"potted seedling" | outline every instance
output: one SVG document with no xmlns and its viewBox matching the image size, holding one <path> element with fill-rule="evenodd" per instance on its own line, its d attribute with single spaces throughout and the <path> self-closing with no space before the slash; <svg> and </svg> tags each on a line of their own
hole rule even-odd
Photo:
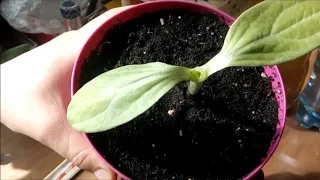
<svg viewBox="0 0 320 180">
<path fill-rule="evenodd" d="M 285 98 L 283 86 L 276 64 L 287 62 L 311 51 L 320 45 L 320 3 L 316 1 L 264 1 L 247 10 L 235 21 L 228 15 L 213 8 L 194 3 L 181 1 L 156 1 L 135 6 L 118 14 L 107 21 L 88 40 L 79 56 L 74 68 L 72 80 L 72 99 L 67 110 L 67 119 L 75 130 L 82 132 L 97 153 L 115 171 L 126 179 L 249 179 L 265 164 L 274 151 L 280 139 L 285 124 Z"/>
</svg>

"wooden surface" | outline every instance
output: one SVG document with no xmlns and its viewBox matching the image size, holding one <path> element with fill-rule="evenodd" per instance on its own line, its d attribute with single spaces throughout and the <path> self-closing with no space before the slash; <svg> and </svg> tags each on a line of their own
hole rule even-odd
<svg viewBox="0 0 320 180">
<path fill-rule="evenodd" d="M 285 130 L 280 143 L 277 149 L 273 155 L 270 160 L 263 169 L 267 180 L 320 180 L 320 132 L 313 130 L 307 130 L 301 127 L 297 122 L 292 112 L 291 116 L 287 118 Z"/>
<path fill-rule="evenodd" d="M 1 123 L 1 171 L 0 175 L 1 179 L 5 180 L 12 179 L 41 179 L 48 175 L 55 167 L 63 161 L 63 158 L 45 146 L 32 139 L 20 134 L 15 133 L 10 130 Z"/>
</svg>

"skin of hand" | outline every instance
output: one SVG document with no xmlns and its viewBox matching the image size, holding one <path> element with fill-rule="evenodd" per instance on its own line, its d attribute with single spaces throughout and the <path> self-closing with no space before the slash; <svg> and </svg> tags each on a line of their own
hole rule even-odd
<svg viewBox="0 0 320 180">
<path fill-rule="evenodd" d="M 66 110 L 71 98 L 70 96 L 71 78 L 72 69 L 77 56 L 80 52 L 82 47 L 86 41 L 94 31 L 98 27 L 114 15 L 130 7 L 124 7 L 112 9 L 101 15 L 88 23 L 79 30 L 67 32 L 40 46 L 30 51 L 19 56 L 12 60 L 1 65 L 1 122 L 14 132 L 23 134 L 32 138 L 51 148 L 62 156 L 70 160 L 76 165 L 82 169 L 90 171 L 96 175 L 98 179 L 110 180 L 117 179 L 117 175 L 112 171 L 103 163 L 89 146 L 81 134 L 73 129 L 68 122 L 66 118 Z"/>
</svg>

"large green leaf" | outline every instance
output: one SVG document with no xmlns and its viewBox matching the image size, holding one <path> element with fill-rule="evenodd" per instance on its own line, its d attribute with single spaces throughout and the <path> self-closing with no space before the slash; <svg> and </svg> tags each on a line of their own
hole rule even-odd
<svg viewBox="0 0 320 180">
<path fill-rule="evenodd" d="M 220 62 L 211 62 L 206 65 L 211 66 L 212 72 L 208 73 L 211 74 L 218 70 L 228 66 L 260 66 L 280 64 L 287 61 L 292 60 L 305 54 L 320 46 L 320 0 L 269 0 L 260 3 L 244 12 L 232 25 L 228 32 L 222 49 L 218 56 L 211 61 L 222 61 Z M 222 63 L 219 68 L 212 68 L 212 66 L 218 66 Z"/>
<path fill-rule="evenodd" d="M 149 108 L 155 103 L 168 91 L 175 85 L 180 82 L 185 80 L 189 80 L 191 71 L 186 68 L 157 62 L 140 65 L 131 65 L 125 66 L 103 73 L 87 83 L 75 93 L 68 107 L 67 118 L 74 129 L 79 131 L 88 133 L 104 131 L 126 123 L 142 113 Z"/>
</svg>

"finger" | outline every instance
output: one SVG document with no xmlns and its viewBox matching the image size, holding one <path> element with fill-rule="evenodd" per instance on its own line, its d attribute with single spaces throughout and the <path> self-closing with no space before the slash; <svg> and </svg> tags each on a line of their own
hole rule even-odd
<svg viewBox="0 0 320 180">
<path fill-rule="evenodd" d="M 64 56 L 64 58 L 58 58 L 64 63 L 68 61 L 69 65 L 73 65 L 74 61 L 75 61 L 78 54 L 82 49 L 85 43 L 91 36 L 97 28 L 98 28 L 109 19 L 115 15 L 127 9 L 133 7 L 131 6 L 124 6 L 126 7 L 115 8 L 108 11 L 94 19 L 89 22 L 81 28 L 79 30 L 71 31 L 65 33 L 52 40 L 50 44 L 54 50 L 55 49 L 55 47 L 67 46 L 59 49 L 61 52 L 57 53 L 60 54 Z M 66 67 L 70 67 L 65 65 L 64 65 Z"/>
<path fill-rule="evenodd" d="M 80 38 L 89 38 L 94 31 L 98 28 L 104 23 L 112 17 L 117 14 L 123 11 L 133 7 L 135 5 L 130 5 L 132 6 L 128 6 L 116 8 L 109 10 L 103 14 L 92 20 L 85 25 L 77 31 L 83 36 Z"/>
</svg>

